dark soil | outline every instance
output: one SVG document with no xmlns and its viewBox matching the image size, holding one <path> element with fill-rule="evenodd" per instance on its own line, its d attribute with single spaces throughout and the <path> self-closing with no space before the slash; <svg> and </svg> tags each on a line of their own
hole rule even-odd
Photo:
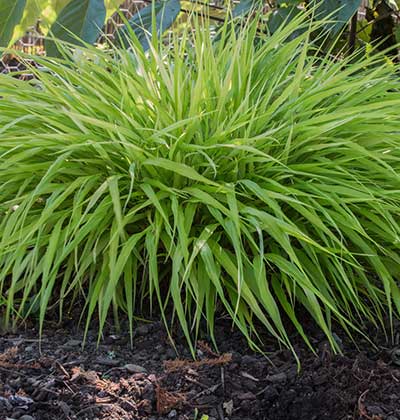
<svg viewBox="0 0 400 420">
<path fill-rule="evenodd" d="M 176 345 L 179 356 L 174 351 L 160 322 L 141 324 L 137 329 L 132 351 L 129 345 L 129 335 L 107 333 L 96 349 L 97 333 L 89 333 L 85 350 L 81 349 L 82 334 L 70 328 L 65 330 L 47 326 L 40 347 L 36 330 L 28 329 L 21 333 L 0 335 L 0 419 L 42 420 L 83 419 L 154 420 L 169 419 L 176 420 L 201 419 L 202 415 L 208 415 L 210 420 L 287 420 L 338 419 L 391 420 L 400 419 L 400 365 L 400 350 L 387 344 L 384 338 L 380 337 L 377 349 L 363 339 L 358 340 L 359 350 L 344 335 L 337 338 L 343 349 L 343 356 L 332 355 L 327 343 L 319 333 L 310 334 L 316 350 L 316 356 L 297 338 L 293 339 L 302 363 L 300 373 L 292 354 L 286 350 L 279 350 L 274 343 L 266 344 L 270 361 L 260 354 L 251 353 L 240 334 L 231 330 L 229 321 L 220 320 L 215 334 L 221 346 L 218 353 L 213 352 L 208 342 L 201 342 L 197 348 L 198 361 L 194 362 L 183 340 L 177 338 Z"/>
</svg>

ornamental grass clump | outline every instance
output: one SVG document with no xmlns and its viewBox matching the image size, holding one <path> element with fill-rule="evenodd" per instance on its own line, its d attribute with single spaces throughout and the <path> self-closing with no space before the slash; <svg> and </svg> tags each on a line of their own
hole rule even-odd
<svg viewBox="0 0 400 420">
<path fill-rule="evenodd" d="M 197 336 L 204 319 L 212 340 L 216 313 L 227 313 L 253 346 L 257 344 L 261 325 L 285 346 L 292 348 L 286 327 L 289 319 L 308 344 L 301 322 L 308 312 L 337 350 L 332 331 L 333 319 L 351 334 L 367 321 L 380 324 L 399 313 L 400 235 L 400 82 L 393 66 L 384 65 L 380 55 L 356 61 L 321 54 L 310 41 L 311 28 L 299 33 L 296 19 L 270 36 L 260 35 L 257 20 L 237 32 L 226 23 L 215 41 L 205 25 L 186 32 L 167 46 L 154 40 L 150 52 L 144 55 L 134 38 L 130 50 L 112 49 L 111 53 L 92 48 L 82 49 L 74 61 L 38 58 L 40 69 L 33 69 L 35 80 L 28 82 L 0 75 L 0 302 L 6 324 L 37 313 L 41 326 L 49 309 L 57 306 L 61 317 L 76 302 L 86 302 L 81 309 L 87 326 L 95 317 L 101 331 L 109 314 L 127 314 L 131 328 L 144 305 L 158 308 L 166 324 L 177 318 L 190 344 Z"/>
</svg>

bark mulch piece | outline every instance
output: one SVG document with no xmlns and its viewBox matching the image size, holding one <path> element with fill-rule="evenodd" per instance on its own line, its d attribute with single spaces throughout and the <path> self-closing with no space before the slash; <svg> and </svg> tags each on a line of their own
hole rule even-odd
<svg viewBox="0 0 400 420">
<path fill-rule="evenodd" d="M 267 338 L 265 346 L 268 358 L 251 352 L 239 333 L 232 331 L 228 322 L 221 319 L 217 325 L 216 336 L 220 346 L 219 352 L 214 351 L 207 340 L 198 342 L 197 360 L 193 361 L 182 339 L 176 341 L 177 354 L 170 344 L 162 325 L 158 322 L 140 325 L 136 330 L 133 349 L 129 345 L 129 335 L 108 332 L 97 347 L 97 332 L 89 332 L 84 350 L 82 350 L 82 333 L 76 330 L 47 327 L 40 343 L 35 328 L 0 335 L 0 419 L 41 420 L 97 419 L 102 420 L 200 420 L 203 415 L 208 415 L 209 420 L 307 420 L 346 420 L 400 420 L 400 350 L 380 337 L 376 348 L 363 339 L 358 340 L 358 349 L 344 336 L 338 337 L 343 349 L 343 355 L 332 355 L 325 339 L 316 331 L 311 337 L 316 351 L 314 355 L 295 335 L 293 341 L 302 363 L 300 372 L 291 352 L 279 348 Z"/>
</svg>

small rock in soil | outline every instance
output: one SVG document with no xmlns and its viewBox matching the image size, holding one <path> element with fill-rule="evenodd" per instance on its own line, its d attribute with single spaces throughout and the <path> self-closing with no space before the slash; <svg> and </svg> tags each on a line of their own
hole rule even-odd
<svg viewBox="0 0 400 420">
<path fill-rule="evenodd" d="M 11 395 L 8 400 L 11 404 L 15 406 L 24 406 L 32 404 L 34 402 L 31 398 L 17 395 Z"/>
<path fill-rule="evenodd" d="M 57 404 L 60 408 L 65 416 L 65 417 L 69 417 L 71 413 L 71 409 L 68 405 L 68 404 L 63 401 L 58 401 Z"/>
<path fill-rule="evenodd" d="M 176 353 L 173 349 L 169 348 L 170 349 L 167 349 L 166 353 L 166 357 L 169 359 L 175 359 L 176 357 Z"/>
<path fill-rule="evenodd" d="M 79 340 L 71 339 L 72 340 L 68 340 L 62 347 L 67 348 L 73 347 L 77 347 L 81 345 L 83 343 Z"/>
<path fill-rule="evenodd" d="M 245 392 L 247 393 L 240 393 L 236 395 L 237 399 L 241 401 L 246 400 L 255 400 L 256 398 L 256 397 L 253 393 L 249 392 Z"/>
<path fill-rule="evenodd" d="M 200 405 L 211 405 L 216 404 L 218 399 L 216 396 L 212 395 L 206 395 L 196 399 L 196 402 Z"/>
<path fill-rule="evenodd" d="M 97 363 L 106 366 L 114 367 L 119 365 L 119 361 L 118 360 L 105 357 L 98 357 L 95 359 L 95 363 Z"/>
<path fill-rule="evenodd" d="M 255 391 L 259 390 L 259 385 L 255 382 L 251 380 L 242 380 L 241 383 L 242 383 L 242 387 L 250 391 Z"/>
<path fill-rule="evenodd" d="M 135 330 L 136 335 L 140 336 L 144 336 L 148 334 L 150 331 L 150 326 L 148 325 L 142 325 L 138 327 Z"/>
<path fill-rule="evenodd" d="M 275 387 L 271 386 L 268 386 L 264 391 L 264 397 L 267 402 L 268 402 L 279 396 L 279 394 Z"/>
<path fill-rule="evenodd" d="M 22 410 L 16 410 L 12 412 L 11 417 L 14 419 L 18 419 L 23 415 L 26 413 Z"/>
<path fill-rule="evenodd" d="M 255 361 L 255 357 L 254 356 L 244 355 L 241 359 L 241 364 L 246 365 L 253 365 Z"/>
<path fill-rule="evenodd" d="M 255 405 L 256 401 L 247 400 L 243 400 L 242 402 L 241 400 L 240 406 L 241 410 L 248 414 L 254 410 L 255 409 Z"/>
<path fill-rule="evenodd" d="M 9 383 L 9 385 L 15 389 L 19 388 L 21 384 L 21 380 L 19 376 L 18 378 L 10 380 Z"/>
<path fill-rule="evenodd" d="M 314 385 L 318 386 L 326 383 L 328 379 L 326 378 L 328 377 L 324 376 L 320 375 L 322 376 L 317 376 L 313 378 L 313 381 Z"/>
<path fill-rule="evenodd" d="M 130 373 L 134 374 L 135 373 L 146 373 L 147 371 L 145 368 L 139 365 L 133 364 L 126 364 L 124 367 L 124 369 Z"/>
<path fill-rule="evenodd" d="M 9 400 L 3 397 L 0 397 L 0 412 L 5 412 L 7 410 L 11 410 L 12 408 L 12 406 L 11 403 L 8 401 Z"/>
<path fill-rule="evenodd" d="M 391 358 L 393 363 L 399 366 L 400 364 L 400 349 L 394 349 L 391 353 Z"/>
<path fill-rule="evenodd" d="M 383 411 L 382 407 L 376 406 L 368 406 L 367 409 L 368 413 L 372 415 L 376 415 L 376 416 L 385 414 L 384 409 Z"/>
<path fill-rule="evenodd" d="M 142 397 L 151 401 L 154 401 L 155 399 L 155 394 L 154 385 L 151 383 L 149 383 L 145 385 L 142 392 Z"/>
<path fill-rule="evenodd" d="M 217 417 L 218 415 L 218 413 L 216 409 L 214 408 L 210 410 L 209 414 L 210 418 L 213 417 Z M 224 403 L 223 405 L 225 409 L 225 404 L 229 404 L 227 403 Z M 233 402 L 232 404 L 232 409 L 233 407 Z"/>
<path fill-rule="evenodd" d="M 282 372 L 283 373 L 279 373 L 272 375 L 268 375 L 266 379 L 270 382 L 273 383 L 279 383 L 286 382 L 287 378 L 287 377 L 286 373 Z"/>
</svg>

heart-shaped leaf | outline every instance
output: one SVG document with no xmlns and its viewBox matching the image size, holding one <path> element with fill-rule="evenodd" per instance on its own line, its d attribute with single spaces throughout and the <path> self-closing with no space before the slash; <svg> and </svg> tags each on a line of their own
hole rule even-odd
<svg viewBox="0 0 400 420">
<path fill-rule="evenodd" d="M 327 17 L 334 22 L 328 24 L 327 28 L 329 31 L 331 36 L 335 36 L 351 18 L 357 11 L 361 4 L 361 0 L 325 0 L 323 1 L 319 1 L 315 4 L 317 4 L 316 13 L 317 18 L 323 18 Z"/>
<path fill-rule="evenodd" d="M 237 17 L 245 15 L 252 11 L 256 8 L 258 7 L 262 7 L 264 3 L 262 1 L 258 0 L 240 0 L 239 4 L 233 9 L 233 17 Z"/>
<path fill-rule="evenodd" d="M 129 25 L 135 34 L 139 41 L 145 51 L 149 48 L 149 42 L 151 39 L 153 32 L 153 15 L 155 19 L 157 36 L 159 36 L 172 26 L 181 9 L 180 0 L 166 0 L 154 2 L 142 9 L 129 20 Z M 129 28 L 123 27 L 119 32 L 117 36 L 125 47 L 129 47 Z"/>
<path fill-rule="evenodd" d="M 51 35 L 60 40 L 72 43 L 76 45 L 80 45 L 79 39 L 88 43 L 94 43 L 98 37 L 105 20 L 106 14 L 106 10 L 104 0 L 71 0 L 61 11 L 56 21 L 52 26 L 50 31 Z M 59 55 L 59 51 L 56 43 L 52 40 L 46 40 L 46 46 L 47 54 L 53 56 Z"/>
</svg>

